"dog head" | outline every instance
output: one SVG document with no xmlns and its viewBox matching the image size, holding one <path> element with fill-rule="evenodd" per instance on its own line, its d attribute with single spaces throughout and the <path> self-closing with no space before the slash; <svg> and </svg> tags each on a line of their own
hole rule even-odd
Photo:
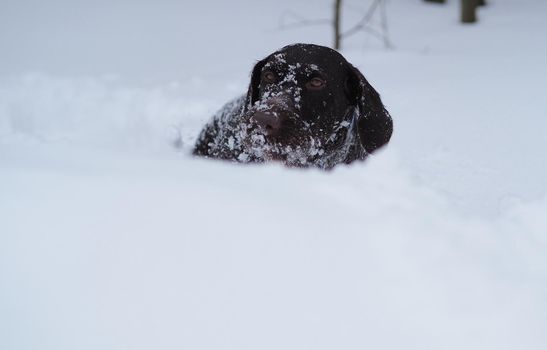
<svg viewBox="0 0 547 350">
<path fill-rule="evenodd" d="M 314 165 L 324 168 L 329 168 L 341 162 L 348 163 L 356 159 L 361 159 L 389 141 L 392 130 L 392 122 L 377 93 L 358 70 L 345 60 L 341 54 L 327 47 L 308 44 L 295 44 L 283 48 L 260 61 L 254 66 L 243 112 L 244 137 L 243 144 L 245 153 L 249 155 L 250 161 L 279 160 L 290 166 L 305 166 Z"/>
</svg>

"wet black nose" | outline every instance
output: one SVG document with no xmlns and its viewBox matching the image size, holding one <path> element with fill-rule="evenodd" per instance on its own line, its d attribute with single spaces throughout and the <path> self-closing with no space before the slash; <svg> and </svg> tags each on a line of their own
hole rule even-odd
<svg viewBox="0 0 547 350">
<path fill-rule="evenodd" d="M 273 136 L 278 135 L 282 125 L 284 118 L 282 114 L 276 112 L 266 111 L 257 111 L 251 118 L 261 129 L 264 134 L 268 136 Z"/>
</svg>

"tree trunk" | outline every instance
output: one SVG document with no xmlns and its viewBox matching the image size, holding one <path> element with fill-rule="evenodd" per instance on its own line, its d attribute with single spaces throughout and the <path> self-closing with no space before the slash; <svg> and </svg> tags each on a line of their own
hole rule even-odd
<svg viewBox="0 0 547 350">
<path fill-rule="evenodd" d="M 476 14 L 477 0 L 461 0 L 461 22 L 464 23 L 474 23 L 477 21 Z"/>
<path fill-rule="evenodd" d="M 334 30 L 334 49 L 339 50 L 340 50 L 341 46 L 341 6 L 342 0 L 335 0 L 334 5 L 334 18 L 333 22 Z"/>
<path fill-rule="evenodd" d="M 423 0 L 426 2 L 441 3 L 443 4 L 447 2 L 444 0 Z"/>
</svg>

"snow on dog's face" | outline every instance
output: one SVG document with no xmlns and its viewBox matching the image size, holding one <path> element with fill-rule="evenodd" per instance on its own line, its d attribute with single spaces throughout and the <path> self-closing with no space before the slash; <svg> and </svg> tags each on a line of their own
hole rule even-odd
<svg viewBox="0 0 547 350">
<path fill-rule="evenodd" d="M 358 97 L 362 88 L 352 66 L 336 51 L 322 46 L 297 44 L 286 47 L 257 63 L 254 67 L 241 126 L 242 145 L 244 152 L 242 161 L 256 161 L 279 160 L 290 166 L 302 166 L 315 165 L 325 168 L 344 160 L 349 149 L 356 141 L 356 118 L 358 114 Z"/>
</svg>

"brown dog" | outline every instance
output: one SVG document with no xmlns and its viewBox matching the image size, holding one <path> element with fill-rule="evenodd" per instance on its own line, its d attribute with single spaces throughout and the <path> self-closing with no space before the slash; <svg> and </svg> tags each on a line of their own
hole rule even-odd
<svg viewBox="0 0 547 350">
<path fill-rule="evenodd" d="M 358 70 L 345 60 L 343 56 L 330 48 L 308 44 L 294 44 L 286 47 L 270 55 L 256 64 L 252 72 L 251 81 L 247 94 L 228 104 L 202 130 L 194 150 L 194 155 L 245 162 L 261 162 L 271 160 L 278 160 L 289 166 L 314 166 L 325 169 L 329 169 L 340 163 L 345 163 L 365 159 L 367 155 L 388 142 L 392 133 L 392 119 L 382 103 L 379 95 Z"/>
</svg>

